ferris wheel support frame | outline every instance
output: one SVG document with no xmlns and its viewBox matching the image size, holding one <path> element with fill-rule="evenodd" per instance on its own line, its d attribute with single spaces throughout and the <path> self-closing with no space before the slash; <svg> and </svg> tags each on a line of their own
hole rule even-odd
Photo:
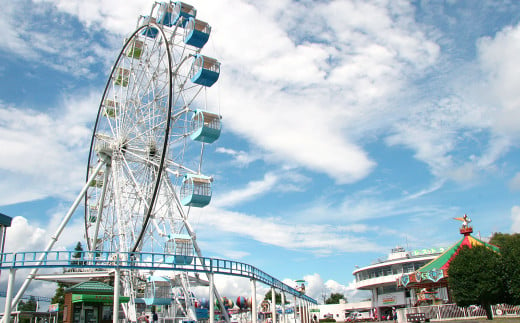
<svg viewBox="0 0 520 323">
<path fill-rule="evenodd" d="M 195 251 L 198 257 L 203 257 L 201 250 L 198 245 L 196 239 L 196 235 L 190 223 L 188 222 L 186 214 L 184 213 L 184 209 L 179 205 L 181 205 L 177 195 L 173 194 L 178 211 L 181 215 L 184 224 L 186 229 L 192 240 Z M 210 291 L 210 294 L 214 294 L 218 301 L 219 306 L 226 322 L 230 323 L 230 319 L 226 309 L 223 301 L 217 289 L 213 287 Z M 213 282 L 213 275 L 206 272 L 207 279 Z M 200 264 L 203 266 L 204 268 L 204 264 Z"/>
<path fill-rule="evenodd" d="M 102 168 L 106 163 L 105 159 L 101 159 L 96 167 L 87 181 L 64 217 L 58 228 L 52 237 L 44 251 L 46 252 L 50 251 L 59 238 L 70 219 L 86 194 L 88 188 L 94 180 Z M 35 267 L 30 272 L 22 285 L 10 304 L 6 301 L 4 314 L 6 313 L 2 319 L 3 323 L 7 322 L 6 319 L 8 318 L 12 308 L 15 308 L 26 290 L 38 272 L 39 268 Z M 44 252 L 38 261 L 38 266 L 44 263 L 45 253 Z"/>
<path fill-rule="evenodd" d="M 95 231 L 93 239 L 93 241 L 91 242 L 93 249 L 96 250 L 97 245 L 97 241 L 101 219 L 101 217 L 103 209 L 102 209 L 106 193 L 107 187 L 107 185 L 103 185 L 102 193 L 98 207 L 96 220 Z M 105 169 L 104 177 L 103 179 L 103 183 L 107 183 L 111 170 L 111 164 L 107 163 Z M 91 243 L 90 242 L 87 241 L 87 244 Z"/>
</svg>

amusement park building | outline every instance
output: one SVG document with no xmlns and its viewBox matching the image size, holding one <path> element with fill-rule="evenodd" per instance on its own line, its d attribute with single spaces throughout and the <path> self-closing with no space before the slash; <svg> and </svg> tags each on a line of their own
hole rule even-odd
<svg viewBox="0 0 520 323">
<path fill-rule="evenodd" d="M 371 306 L 375 313 L 381 313 L 387 315 L 392 312 L 392 307 L 400 308 L 414 305 L 416 299 L 415 290 L 408 290 L 403 287 L 398 287 L 397 281 L 403 274 L 412 273 L 434 259 L 446 250 L 446 248 L 437 248 L 408 251 L 401 247 L 393 248 L 386 259 L 379 259 L 372 264 L 352 271 L 356 281 L 355 285 L 357 289 L 364 290 L 370 290 L 372 295 L 371 300 Z M 447 294 L 445 290 L 440 292 L 441 297 L 447 299 Z"/>
</svg>

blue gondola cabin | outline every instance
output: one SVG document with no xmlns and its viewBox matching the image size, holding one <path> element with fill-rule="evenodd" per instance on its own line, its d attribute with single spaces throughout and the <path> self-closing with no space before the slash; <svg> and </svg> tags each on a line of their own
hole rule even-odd
<svg viewBox="0 0 520 323">
<path fill-rule="evenodd" d="M 212 143 L 218 139 L 220 135 L 221 131 L 221 117 L 220 115 L 201 110 L 196 110 L 191 120 L 191 128 L 192 132 L 190 137 L 194 140 L 206 143 Z"/>
<path fill-rule="evenodd" d="M 197 12 L 195 8 L 192 6 L 188 4 L 181 2 L 176 2 L 174 7 L 173 10 L 173 17 L 172 24 L 175 25 L 179 24 L 180 26 L 184 28 L 190 18 L 194 18 L 195 17 Z"/>
<path fill-rule="evenodd" d="M 198 84 L 209 87 L 211 86 L 218 80 L 220 72 L 220 63 L 216 59 L 208 57 L 203 55 L 197 54 L 191 68 L 190 75 L 191 80 L 193 83 Z"/>
<path fill-rule="evenodd" d="M 209 24 L 203 21 L 194 18 L 190 18 L 187 23 L 186 28 L 186 32 L 184 40 L 186 44 L 199 48 L 202 48 L 207 42 L 209 38 L 211 32 L 211 28 Z"/>
<path fill-rule="evenodd" d="M 170 305 L 172 302 L 172 289 L 169 277 L 155 276 L 149 276 L 147 279 L 144 298 L 146 305 Z"/>
<path fill-rule="evenodd" d="M 180 196 L 181 198 L 181 203 L 186 206 L 203 207 L 210 203 L 212 194 L 211 189 L 211 178 L 201 175 L 187 174 L 184 178 L 181 188 Z"/>
<path fill-rule="evenodd" d="M 171 254 L 171 257 L 167 257 L 167 261 L 179 265 L 188 265 L 193 262 L 194 250 L 193 242 L 190 236 L 186 234 L 170 234 L 167 241 L 165 245 L 165 253 Z"/>
<path fill-rule="evenodd" d="M 157 16 L 158 16 L 157 22 L 162 25 L 170 27 L 173 26 L 173 7 L 171 3 L 170 2 L 166 2 L 164 3 L 160 3 L 160 7 L 159 7 Z"/>
<path fill-rule="evenodd" d="M 156 23 L 156 19 L 152 17 L 148 17 L 148 16 L 144 18 L 144 20 L 143 25 L 147 25 L 147 27 L 145 27 L 142 33 L 142 35 L 143 35 L 150 38 L 156 38 L 159 31 L 157 28 L 151 25 L 153 22 L 154 24 Z"/>
</svg>

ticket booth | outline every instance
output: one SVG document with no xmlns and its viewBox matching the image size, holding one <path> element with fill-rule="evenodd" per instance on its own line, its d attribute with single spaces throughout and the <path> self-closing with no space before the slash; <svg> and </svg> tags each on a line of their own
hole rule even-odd
<svg viewBox="0 0 520 323">
<path fill-rule="evenodd" d="M 113 306 L 113 287 L 107 284 L 95 281 L 87 281 L 73 286 L 65 290 L 65 299 L 63 317 L 63 323 L 108 323 L 112 322 Z M 129 297 L 119 296 L 120 303 L 128 303 Z"/>
</svg>

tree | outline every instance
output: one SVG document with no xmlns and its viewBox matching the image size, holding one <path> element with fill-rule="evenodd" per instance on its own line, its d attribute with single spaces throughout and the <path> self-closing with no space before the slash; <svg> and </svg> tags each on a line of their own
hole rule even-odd
<svg viewBox="0 0 520 323">
<path fill-rule="evenodd" d="M 448 283 L 450 287 L 452 296 L 457 305 L 464 307 L 471 305 L 478 304 L 485 310 L 488 319 L 492 319 L 491 304 L 500 303 L 503 298 L 503 277 L 500 254 L 484 246 L 473 246 L 471 249 L 464 245 L 456 257 L 451 262 L 448 271 Z"/>
<path fill-rule="evenodd" d="M 73 253 L 72 258 L 78 259 L 82 258 L 83 254 L 83 248 L 81 242 L 78 241 L 78 242 L 74 250 L 75 252 Z M 71 261 L 72 264 L 76 264 L 81 265 L 84 263 L 81 261 Z"/>
<path fill-rule="evenodd" d="M 58 286 L 56 290 L 54 295 L 51 300 L 51 304 L 59 304 L 59 307 L 60 315 L 58 315 L 58 320 L 59 322 L 63 322 L 63 318 L 61 314 L 63 310 L 64 306 L 64 301 L 65 289 L 66 285 L 60 282 L 57 282 Z"/>
<path fill-rule="evenodd" d="M 331 293 L 329 297 L 325 300 L 325 304 L 339 304 L 341 299 L 347 301 L 346 297 L 343 294 L 339 293 Z"/>
<path fill-rule="evenodd" d="M 18 310 L 21 311 L 36 311 L 37 305 L 36 300 L 34 297 L 30 297 L 30 299 L 26 302 L 25 302 L 21 300 L 18 305 Z"/>
<path fill-rule="evenodd" d="M 276 304 L 280 305 L 282 304 L 281 295 L 280 293 L 275 292 L 275 300 Z M 264 300 L 272 301 L 272 296 L 271 289 L 265 294 Z M 285 302 L 285 304 L 287 304 L 289 303 L 286 297 Z"/>
<path fill-rule="evenodd" d="M 490 243 L 500 247 L 501 261 L 502 259 L 504 290 L 505 294 L 502 302 L 512 304 L 520 304 L 520 234 L 512 234 L 514 235 L 499 233 L 495 233 L 490 240 Z"/>
</svg>

